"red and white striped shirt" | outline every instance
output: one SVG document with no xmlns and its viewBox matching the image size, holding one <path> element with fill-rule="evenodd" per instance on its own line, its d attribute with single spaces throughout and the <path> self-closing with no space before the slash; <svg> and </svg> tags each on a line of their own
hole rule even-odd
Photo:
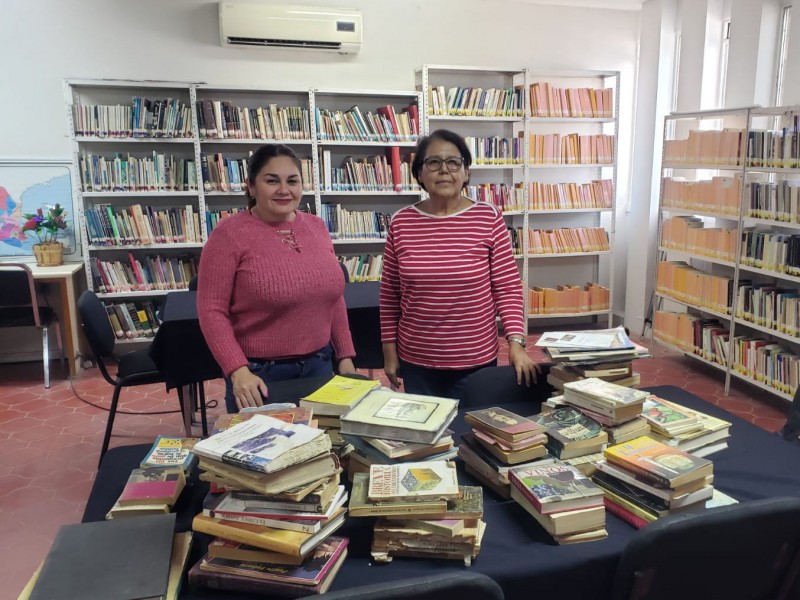
<svg viewBox="0 0 800 600">
<path fill-rule="evenodd" d="M 497 358 L 499 350 L 496 316 L 499 312 L 506 335 L 524 335 L 523 295 L 520 276 L 513 255 L 510 238 L 501 214 L 492 204 L 480 202 L 452 215 L 439 217 L 422 212 L 415 206 L 404 207 L 393 216 L 387 236 L 380 293 L 381 336 L 384 343 L 396 342 L 400 359 L 419 366 L 448 369 L 466 369 L 486 364 Z"/>
</svg>

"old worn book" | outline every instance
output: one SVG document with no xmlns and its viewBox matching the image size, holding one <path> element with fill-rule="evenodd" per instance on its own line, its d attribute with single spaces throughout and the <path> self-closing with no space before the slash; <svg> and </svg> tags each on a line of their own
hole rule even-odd
<svg viewBox="0 0 800 600">
<path fill-rule="evenodd" d="M 284 565 L 299 565 L 304 562 L 304 558 L 299 556 L 292 556 L 285 554 L 264 550 L 256 547 L 222 538 L 216 538 L 209 543 L 206 556 L 214 558 L 222 558 L 233 560 L 248 562 L 281 564 Z"/>
<path fill-rule="evenodd" d="M 609 462 L 604 459 L 596 463 L 597 471 L 606 473 L 619 480 L 635 486 L 651 494 L 668 502 L 668 503 L 692 493 L 714 483 L 714 475 L 709 475 L 673 489 L 666 488 L 658 486 L 650 479 Z"/>
<path fill-rule="evenodd" d="M 618 385 L 595 378 L 589 378 L 582 380 L 564 383 L 564 400 L 569 403 L 612 418 L 619 422 L 641 414 L 644 400 L 648 394 L 643 391 Z"/>
<path fill-rule="evenodd" d="M 465 526 L 474 526 L 483 515 L 483 488 L 480 486 L 459 486 L 460 498 L 448 499 L 446 509 L 442 512 L 427 514 L 418 514 L 413 516 L 413 519 L 456 520 L 464 521 Z M 406 515 L 385 515 L 385 518 L 391 520 L 404 520 L 412 518 Z"/>
<path fill-rule="evenodd" d="M 193 539 L 191 531 L 174 534 L 173 540 L 167 589 L 165 600 L 177 600 L 180 590 L 182 581 Z"/>
<path fill-rule="evenodd" d="M 458 456 L 464 463 L 483 474 L 484 478 L 494 482 L 498 485 L 504 485 L 509 483 L 508 474 L 510 469 L 525 466 L 538 466 L 554 462 L 555 458 L 549 454 L 531 461 L 515 465 L 506 464 L 493 455 L 476 440 L 472 432 L 462 434 L 462 441 L 458 449 Z"/>
<path fill-rule="evenodd" d="M 202 568 L 203 564 L 202 560 L 192 567 L 188 574 L 188 580 L 192 585 L 217 590 L 260 594 L 271 597 L 298 598 L 316 594 L 323 594 L 329 589 L 340 569 L 347 555 L 346 547 L 328 568 L 327 572 L 317 584 L 308 585 L 294 582 L 286 582 L 232 573 L 206 570 Z M 249 571 L 258 570 L 258 566 L 254 566 Z M 299 571 L 307 571 L 301 565 Z"/>
<path fill-rule="evenodd" d="M 264 494 L 273 495 L 287 492 L 305 484 L 317 485 L 321 479 L 328 479 L 341 471 L 338 459 L 334 454 L 326 453 L 284 469 L 268 474 L 261 473 L 238 467 L 210 459 L 201 458 L 199 466 L 227 482 Z"/>
<path fill-rule="evenodd" d="M 696 413 L 692 411 L 662 399 L 650 394 L 644 401 L 642 413 L 642 417 L 647 420 L 653 430 L 658 433 L 670 437 L 677 434 L 699 430 L 703 427 L 698 421 Z"/>
<path fill-rule="evenodd" d="M 388 465 L 373 464 L 370 468 L 370 476 L 368 492 L 368 498 L 375 502 L 416 501 L 431 499 L 443 499 L 458 498 L 459 492 L 455 464 L 447 461 L 426 461 Z"/>
<path fill-rule="evenodd" d="M 535 436 L 539 443 L 520 450 L 508 450 L 499 444 L 497 439 L 474 428 L 473 433 L 476 440 L 488 451 L 505 464 L 513 465 L 528 462 L 546 456 L 548 452 L 545 446 L 547 439 L 547 435 Z"/>
<path fill-rule="evenodd" d="M 574 533 L 589 531 L 605 527 L 605 510 L 603 505 L 589 508 L 543 515 L 530 504 L 520 490 L 512 485 L 511 490 L 511 498 L 517 501 L 523 509 L 536 519 L 551 536 L 561 536 Z"/>
<path fill-rule="evenodd" d="M 356 379 L 340 375 L 336 375 L 321 387 L 312 393 L 300 399 L 300 406 L 312 409 L 315 415 L 322 416 L 339 416 L 347 412 L 367 395 L 372 390 L 381 386 L 380 381 Z"/>
<path fill-rule="evenodd" d="M 486 525 L 483 521 L 479 521 L 471 536 L 465 538 L 440 536 L 423 530 L 413 530 L 396 526 L 398 522 L 382 520 L 376 523 L 371 550 L 373 556 L 377 553 L 385 553 L 392 556 L 442 558 L 457 559 L 462 560 L 468 557 L 473 558 L 479 554 Z"/>
<path fill-rule="evenodd" d="M 602 505 L 603 490 L 574 467 L 561 464 L 554 464 L 540 467 L 528 467 L 511 470 L 509 474 L 511 485 L 517 488 L 528 502 L 540 513 L 547 514 L 593 507 Z"/>
<path fill-rule="evenodd" d="M 599 470 L 592 479 L 606 491 L 611 491 L 658 517 L 665 516 L 671 512 L 676 512 L 698 503 L 702 504 L 713 496 L 713 485 L 707 485 L 693 492 L 684 494 L 673 499 L 667 500 L 649 492 L 643 488 L 625 482 Z"/>
<path fill-rule="evenodd" d="M 117 501 L 108 512 L 105 517 L 108 520 L 146 515 L 165 514 L 170 512 L 170 506 L 167 504 L 135 504 L 124 506 Z"/>
<path fill-rule="evenodd" d="M 295 502 L 306 504 L 312 504 L 319 507 L 313 510 L 322 512 L 330 500 L 331 495 L 338 489 L 341 469 L 337 468 L 337 470 L 329 477 L 312 481 L 310 483 L 298 485 L 294 487 L 279 493 L 270 494 L 269 498 L 276 501 Z M 237 493 L 248 494 L 251 492 L 240 490 L 231 490 Z"/>
<path fill-rule="evenodd" d="M 204 533 L 276 552 L 298 556 L 305 556 L 323 540 L 337 530 L 344 522 L 345 514 L 341 513 L 338 517 L 327 522 L 325 526 L 315 533 L 307 533 L 276 529 L 269 527 L 216 519 L 199 514 L 194 517 L 191 528 L 196 532 Z"/>
<path fill-rule="evenodd" d="M 37 582 L 30 596 L 31 600 L 107 600 L 111 598 L 124 600 L 163 599 L 167 593 L 175 520 L 174 513 L 125 519 L 68 525 L 61 527 L 44 562 Z"/>
<path fill-rule="evenodd" d="M 465 421 L 474 428 L 485 432 L 493 436 L 510 442 L 514 442 L 540 434 L 544 433 L 544 428 L 535 421 L 498 407 L 466 412 L 464 416 Z"/>
<path fill-rule="evenodd" d="M 264 415 L 289 423 L 294 423 L 312 426 L 311 421 L 313 413 L 312 409 L 292 405 L 282 404 L 267 404 L 247 412 L 241 411 L 239 413 L 225 414 L 220 415 L 215 422 L 212 431 L 212 435 L 228 429 L 232 426 L 250 419 L 257 414 Z"/>
<path fill-rule="evenodd" d="M 546 413 L 542 413 L 537 420 L 539 424 L 546 427 L 548 440 L 547 447 L 550 453 L 559 458 L 564 459 L 594 453 L 603 449 L 608 441 L 608 437 L 599 422 L 584 414 L 576 408 L 571 406 L 563 406 Z"/>
<path fill-rule="evenodd" d="M 159 435 L 146 456 L 139 465 L 144 468 L 148 467 L 181 468 L 186 472 L 194 461 L 194 456 L 192 453 L 192 449 L 198 440 L 197 438 L 189 438 Z"/>
<path fill-rule="evenodd" d="M 121 506 L 152 504 L 173 506 L 185 486 L 185 475 L 182 468 L 163 468 L 147 467 L 133 470 L 130 475 L 117 502 Z"/>
<path fill-rule="evenodd" d="M 657 441 L 647 436 L 643 436 L 622 444 L 615 445 L 604 450 L 606 460 L 622 468 L 638 474 L 650 480 L 657 486 L 673 489 L 691 482 L 703 479 L 713 473 L 713 464 L 709 460 L 697 457 Z"/>
<path fill-rule="evenodd" d="M 449 450 L 455 445 L 452 436 L 445 434 L 433 444 L 425 444 L 375 438 L 364 438 L 364 441 L 382 453 L 389 458 L 393 458 L 405 460 L 414 460 L 437 454 Z"/>
<path fill-rule="evenodd" d="M 402 393 L 384 389 L 371 392 L 346 414 L 342 416 L 341 433 L 368 437 L 431 444 L 437 442 L 456 415 L 458 401 L 453 399 Z"/>
<path fill-rule="evenodd" d="M 331 447 L 330 438 L 321 430 L 304 425 L 284 422 L 269 416 L 257 414 L 250 419 L 198 442 L 193 449 L 198 456 L 212 459 L 262 473 L 271 474 L 330 451 Z"/>
<path fill-rule="evenodd" d="M 356 473 L 353 480 L 349 508 L 349 516 L 354 517 L 389 516 L 394 515 L 407 516 L 411 515 L 418 516 L 442 515 L 446 513 L 448 505 L 446 500 L 436 499 L 421 501 L 382 503 L 371 501 L 368 495 L 370 477 L 368 473 Z"/>
<path fill-rule="evenodd" d="M 339 478 L 338 475 L 325 480 L 317 486 L 315 481 L 312 488 L 302 499 L 282 498 L 283 494 L 276 496 L 267 496 L 258 493 L 245 491 L 233 491 L 229 492 L 229 498 L 242 503 L 246 506 L 267 509 L 276 509 L 294 512 L 315 513 L 320 514 L 326 512 L 330 506 L 334 496 L 340 492 Z"/>
<path fill-rule="evenodd" d="M 409 519 L 402 519 L 394 518 L 390 520 L 399 524 L 399 526 L 404 528 L 427 531 L 440 536 L 451 538 L 461 533 L 464 529 L 465 525 L 465 521 L 461 519 L 447 519 L 431 520 Z"/>
<path fill-rule="evenodd" d="M 673 434 L 668 436 L 653 432 L 649 436 L 668 445 L 696 455 L 698 450 L 725 440 L 730 436 L 730 422 L 702 413 L 694 411 L 699 429 Z"/>
<path fill-rule="evenodd" d="M 300 510 L 288 503 L 281 503 L 276 507 L 274 502 L 262 495 L 253 494 L 245 498 L 235 497 L 232 492 L 207 494 L 203 502 L 203 514 L 219 518 L 228 518 L 232 516 L 252 516 L 264 518 L 283 519 L 295 519 L 317 521 L 323 521 L 331 517 L 335 511 L 346 499 L 348 495 L 343 485 L 339 485 L 331 501 L 324 512 L 309 512 Z"/>
<path fill-rule="evenodd" d="M 217 511 L 203 511 L 203 515 L 226 521 L 231 521 L 256 525 L 305 533 L 316 533 L 326 526 L 329 521 L 338 517 L 344 513 L 346 509 L 342 507 L 347 498 L 345 497 L 334 507 L 329 518 L 321 520 L 315 519 L 286 518 L 264 517 L 254 514 L 228 513 Z"/>
<path fill-rule="evenodd" d="M 651 429 L 649 423 L 642 417 L 637 417 L 621 424 L 612 426 L 608 426 L 604 428 L 608 435 L 610 444 L 615 444 L 622 443 L 641 436 L 651 434 Z"/>
</svg>

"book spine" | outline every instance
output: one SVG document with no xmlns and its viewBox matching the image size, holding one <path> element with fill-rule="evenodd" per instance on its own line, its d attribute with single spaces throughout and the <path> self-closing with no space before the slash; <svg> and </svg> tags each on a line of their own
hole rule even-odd
<svg viewBox="0 0 800 600">
<path fill-rule="evenodd" d="M 202 511 L 207 516 L 218 519 L 261 526 L 294 531 L 305 533 L 316 533 L 319 529 L 320 520 L 307 521 L 303 522 L 299 521 L 270 518 L 223 511 L 207 510 Z"/>
<path fill-rule="evenodd" d="M 607 498 L 604 498 L 604 504 L 607 511 L 628 523 L 637 529 L 640 529 L 649 523 L 649 522 Z"/>
<path fill-rule="evenodd" d="M 616 456 L 610 453 L 606 453 L 605 458 L 610 462 L 620 468 L 637 474 L 649 481 L 653 482 L 656 486 L 668 489 L 672 487 L 669 479 L 661 475 L 652 472 L 636 464 Z"/>
<path fill-rule="evenodd" d="M 294 556 L 300 556 L 300 547 L 271 537 L 267 537 L 256 532 L 248 531 L 245 524 L 239 524 L 235 522 L 224 522 L 199 515 L 193 519 L 192 528 L 195 532 L 199 532 L 264 549 Z"/>
</svg>

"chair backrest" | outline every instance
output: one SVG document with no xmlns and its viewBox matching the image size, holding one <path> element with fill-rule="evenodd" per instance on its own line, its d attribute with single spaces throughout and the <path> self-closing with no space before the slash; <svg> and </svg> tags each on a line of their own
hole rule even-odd
<svg viewBox="0 0 800 600">
<path fill-rule="evenodd" d="M 17 307 L 30 306 L 36 327 L 41 327 L 35 283 L 30 267 L 23 263 L 0 263 L 0 307 Z"/>
<path fill-rule="evenodd" d="M 688 600 L 718 598 L 729 600 L 779 600 L 800 545 L 800 498 L 773 498 L 726 506 L 688 515 L 673 515 L 659 520 L 638 531 L 630 540 L 622 554 L 614 583 L 613 600 Z"/>
<path fill-rule="evenodd" d="M 340 590 L 306 598 L 317 598 L 321 600 L 438 600 L 442 599 L 475 600 L 504 600 L 504 594 L 497 582 L 485 575 L 475 572 L 458 571 L 392 581 Z"/>
<path fill-rule="evenodd" d="M 497 366 L 484 368 L 470 375 L 466 382 L 464 396 L 458 407 L 468 407 L 487 406 L 515 402 L 531 402 L 531 413 L 537 412 L 542 402 L 550 396 L 551 387 L 546 382 L 546 376 L 543 372 L 537 378 L 537 382 L 529 387 L 524 384 L 517 385 L 515 369 L 511 366 Z"/>
<path fill-rule="evenodd" d="M 86 338 L 93 353 L 98 360 L 112 356 L 115 345 L 115 336 L 104 305 L 93 291 L 85 290 L 78 299 L 78 309 Z"/>
<path fill-rule="evenodd" d="M 353 362 L 355 367 L 359 369 L 383 369 L 383 352 L 381 340 L 379 306 L 372 307 L 348 308 L 347 312 L 350 330 L 356 354 Z"/>
</svg>

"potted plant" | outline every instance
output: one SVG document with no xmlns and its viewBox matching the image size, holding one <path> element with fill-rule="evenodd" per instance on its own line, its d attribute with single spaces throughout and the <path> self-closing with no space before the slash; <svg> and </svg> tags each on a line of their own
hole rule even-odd
<svg viewBox="0 0 800 600">
<path fill-rule="evenodd" d="M 39 243 L 32 246 L 38 266 L 54 266 L 63 264 L 63 244 L 58 241 L 59 233 L 67 228 L 65 209 L 56 202 L 55 206 L 48 207 L 46 215 L 41 207 L 35 213 L 23 214 L 25 221 L 22 227 L 23 231 L 32 231 L 37 235 Z"/>
</svg>

